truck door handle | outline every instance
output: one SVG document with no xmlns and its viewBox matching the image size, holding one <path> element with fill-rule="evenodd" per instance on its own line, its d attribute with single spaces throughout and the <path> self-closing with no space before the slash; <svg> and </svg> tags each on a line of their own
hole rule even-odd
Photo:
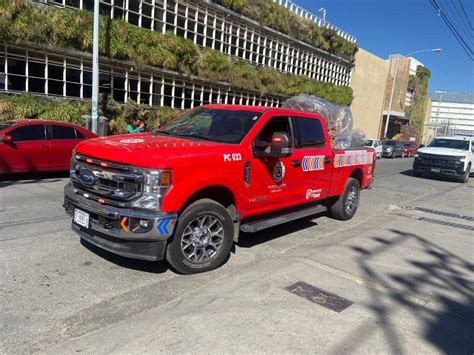
<svg viewBox="0 0 474 355">
<path fill-rule="evenodd" d="M 45 149 L 49 147 L 46 145 L 40 145 L 39 149 L 40 148 L 41 149 Z"/>
<path fill-rule="evenodd" d="M 331 163 L 331 159 L 329 157 L 325 157 L 324 162 L 326 164 L 327 164 Z"/>
<path fill-rule="evenodd" d="M 293 160 L 291 164 L 292 164 L 293 167 L 300 167 L 301 165 L 301 161 L 299 160 Z"/>
</svg>

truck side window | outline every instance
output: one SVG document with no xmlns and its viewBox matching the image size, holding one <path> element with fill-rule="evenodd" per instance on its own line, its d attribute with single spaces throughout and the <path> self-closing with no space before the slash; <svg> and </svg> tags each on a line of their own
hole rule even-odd
<svg viewBox="0 0 474 355">
<path fill-rule="evenodd" d="M 291 142 L 292 138 L 290 126 L 289 117 L 273 117 L 269 119 L 269 120 L 261 130 L 257 136 L 254 142 L 254 148 L 258 150 L 265 151 L 270 149 L 270 144 L 272 140 L 273 133 L 278 132 L 282 132 L 287 134 Z"/>
<path fill-rule="evenodd" d="M 309 147 L 316 148 L 324 147 L 325 143 L 324 135 L 320 121 L 316 119 L 310 118 L 306 118 L 298 117 L 295 118 L 296 124 L 298 131 L 298 135 L 299 139 L 298 141 L 297 148 L 305 148 Z"/>
</svg>

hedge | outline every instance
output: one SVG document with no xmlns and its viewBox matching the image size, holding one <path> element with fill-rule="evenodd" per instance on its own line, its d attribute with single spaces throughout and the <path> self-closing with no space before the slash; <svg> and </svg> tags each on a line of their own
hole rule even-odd
<svg viewBox="0 0 474 355">
<path fill-rule="evenodd" d="M 257 90 L 263 95 L 270 93 L 288 95 L 304 93 L 321 97 L 336 104 L 349 105 L 352 100 L 352 89 L 349 87 L 320 82 L 304 76 L 287 75 L 270 68 L 257 68 L 241 62 L 233 62 L 221 52 L 208 49 L 202 50 L 191 41 L 170 33 L 164 34 L 137 27 L 122 20 L 112 20 L 107 17 L 100 17 L 99 49 L 102 56 L 132 61 L 138 68 L 149 65 L 199 76 L 206 79 L 224 81 L 232 86 L 248 90 Z M 28 42 L 88 51 L 92 51 L 92 13 L 85 11 L 31 5 L 24 0 L 0 0 L 0 40 L 11 43 L 19 43 Z"/>
<path fill-rule="evenodd" d="M 346 40 L 338 35 L 334 30 L 317 26 L 315 23 L 300 16 L 282 6 L 275 3 L 271 0 L 211 0 L 221 5 L 256 21 L 262 25 L 269 27 L 321 49 L 352 61 L 358 49 L 356 44 Z"/>
<path fill-rule="evenodd" d="M 27 93 L 16 96 L 6 95 L 0 96 L 0 121 L 28 119 L 39 119 L 61 121 L 81 125 L 81 115 L 90 114 L 91 108 L 90 102 L 48 98 L 36 96 Z M 168 107 L 152 108 L 145 105 L 141 105 L 131 101 L 126 104 L 120 104 L 116 102 L 110 97 L 106 98 L 101 95 L 99 113 L 109 118 L 109 134 L 115 134 L 126 133 L 127 129 L 127 124 L 135 117 L 140 117 L 146 124 L 146 128 L 150 131 L 157 128 L 164 123 L 177 116 L 180 110 L 174 109 Z"/>
</svg>

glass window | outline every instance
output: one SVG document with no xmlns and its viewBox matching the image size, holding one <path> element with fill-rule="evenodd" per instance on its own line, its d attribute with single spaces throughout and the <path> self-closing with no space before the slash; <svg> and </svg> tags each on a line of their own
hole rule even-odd
<svg viewBox="0 0 474 355">
<path fill-rule="evenodd" d="M 10 74 L 14 74 L 25 75 L 25 68 L 26 64 L 24 60 L 11 59 L 11 57 L 8 61 L 8 73 Z"/>
<path fill-rule="evenodd" d="M 70 139 L 76 139 L 76 136 L 75 129 L 71 127 L 59 125 L 51 125 L 53 139 L 59 140 Z"/>
<path fill-rule="evenodd" d="M 35 77 L 44 78 L 45 74 L 45 64 L 32 62 L 29 62 L 29 67 L 28 69 L 30 78 L 31 76 Z"/>
<path fill-rule="evenodd" d="M 308 118 L 303 118 L 299 117 L 301 118 L 296 118 L 299 136 L 299 141 L 298 148 L 309 147 L 323 147 L 325 143 L 324 135 L 320 121 L 316 119 Z"/>
<path fill-rule="evenodd" d="M 85 139 L 85 137 L 80 131 L 76 129 L 75 131 L 76 133 L 76 138 L 79 139 Z"/>
<path fill-rule="evenodd" d="M 45 79 L 29 78 L 29 83 L 28 87 L 30 92 L 43 93 L 44 95 L 45 91 Z"/>
<path fill-rule="evenodd" d="M 48 80 L 48 93 L 51 94 L 59 95 L 63 95 L 63 82 L 52 80 Z"/>
<path fill-rule="evenodd" d="M 238 110 L 207 109 L 201 108 L 189 112 L 184 114 L 177 119 L 172 121 L 163 127 L 157 134 L 164 134 L 185 137 L 194 137 L 197 139 L 209 140 L 218 142 L 233 143 L 239 143 L 259 118 L 261 114 L 257 112 Z"/>
<path fill-rule="evenodd" d="M 254 144 L 254 149 L 258 150 L 263 152 L 270 153 L 270 147 L 272 140 L 274 132 L 281 132 L 286 133 L 291 140 L 291 132 L 290 125 L 288 117 L 271 117 L 265 125 L 261 130 L 255 139 Z"/>
<path fill-rule="evenodd" d="M 49 64 L 48 67 L 48 76 L 50 79 L 54 79 L 63 80 L 63 67 L 61 66 L 57 66 Z"/>
<path fill-rule="evenodd" d="M 66 80 L 71 82 L 80 83 L 80 70 L 76 69 L 66 68 Z"/>
<path fill-rule="evenodd" d="M 9 134 L 13 139 L 14 142 L 26 141 L 45 140 L 45 128 L 43 124 L 39 124 L 37 125 L 33 125 L 23 126 L 15 129 L 9 132 Z"/>
</svg>

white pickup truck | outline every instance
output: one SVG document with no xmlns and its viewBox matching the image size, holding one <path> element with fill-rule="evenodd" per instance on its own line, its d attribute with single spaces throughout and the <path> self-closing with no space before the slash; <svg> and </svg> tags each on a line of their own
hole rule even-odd
<svg viewBox="0 0 474 355">
<path fill-rule="evenodd" d="M 474 151 L 474 137 L 466 137 L 452 136 L 450 137 L 438 137 L 432 140 L 426 147 L 418 149 L 413 165 L 413 170 L 414 176 L 420 177 L 424 174 L 433 174 L 454 177 L 466 183 L 469 179 L 470 175 L 473 171 L 474 163 L 473 159 Z"/>
</svg>

